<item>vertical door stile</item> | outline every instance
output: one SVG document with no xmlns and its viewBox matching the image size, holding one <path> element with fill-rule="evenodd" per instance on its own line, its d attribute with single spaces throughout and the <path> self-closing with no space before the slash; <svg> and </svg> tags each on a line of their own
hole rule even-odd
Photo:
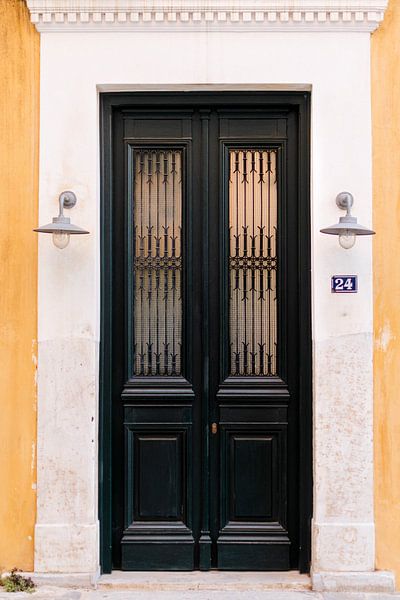
<svg viewBox="0 0 400 600">
<path fill-rule="evenodd" d="M 200 110 L 201 126 L 201 152 L 202 162 L 201 166 L 202 192 L 202 223 L 203 227 L 202 268 L 202 288 L 203 292 L 202 311 L 202 348 L 203 352 L 202 405 L 202 422 L 201 426 L 202 436 L 202 499 L 200 548 L 199 569 L 204 570 L 211 569 L 211 550 L 212 542 L 210 534 L 210 512 L 209 508 L 210 486 L 210 470 L 209 466 L 210 456 L 210 436 L 209 425 L 210 419 L 209 404 L 210 400 L 209 393 L 209 311 L 209 303 L 208 299 L 209 291 L 208 283 L 209 277 L 209 229 L 208 225 L 209 215 L 209 130 L 210 110 Z"/>
</svg>

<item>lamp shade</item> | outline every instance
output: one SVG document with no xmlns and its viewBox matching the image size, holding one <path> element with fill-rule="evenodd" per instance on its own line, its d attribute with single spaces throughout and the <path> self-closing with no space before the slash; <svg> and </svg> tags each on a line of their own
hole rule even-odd
<svg viewBox="0 0 400 600">
<path fill-rule="evenodd" d="M 88 231 L 80 227 L 75 225 L 70 222 L 70 218 L 62 216 L 58 216 L 53 218 L 52 223 L 47 224 L 33 230 L 36 232 L 43 233 L 63 233 L 72 235 L 77 234 L 88 234 Z"/>
<path fill-rule="evenodd" d="M 348 215 L 339 218 L 339 222 L 326 228 L 319 230 L 323 233 L 333 235 L 341 235 L 347 232 L 353 233 L 355 235 L 371 235 L 375 234 L 375 231 L 369 229 L 357 223 L 357 218 L 350 215 Z"/>
</svg>

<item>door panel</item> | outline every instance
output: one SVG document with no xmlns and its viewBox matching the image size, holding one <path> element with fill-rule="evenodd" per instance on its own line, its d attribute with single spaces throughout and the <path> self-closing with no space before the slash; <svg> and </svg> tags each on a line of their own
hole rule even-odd
<svg viewBox="0 0 400 600">
<path fill-rule="evenodd" d="M 116 244 L 123 247 L 120 260 L 125 263 L 119 289 L 123 291 L 119 319 L 125 323 L 114 343 L 125 346 L 125 372 L 115 402 L 123 408 L 124 448 L 120 444 L 118 456 L 124 466 L 119 486 L 125 497 L 124 519 L 114 533 L 114 546 L 120 546 L 120 552 L 114 552 L 114 561 L 123 569 L 193 569 L 195 565 L 195 539 L 198 529 L 199 508 L 193 481 L 198 485 L 199 473 L 193 474 L 193 464 L 200 465 L 200 445 L 193 442 L 193 431 L 198 439 L 201 422 L 197 416 L 201 370 L 192 357 L 201 353 L 199 328 L 192 314 L 198 305 L 198 277 L 193 276 L 193 246 L 197 241 L 196 235 L 191 234 L 193 204 L 192 159 L 193 151 L 192 122 L 185 114 L 172 117 L 167 111 L 141 112 L 122 116 L 123 161 L 119 165 L 121 178 L 125 183 L 124 197 L 116 208 L 117 218 L 121 225 L 120 235 Z M 118 446 L 121 434 L 121 421 L 115 416 L 114 446 Z M 121 498 L 116 498 L 117 505 L 121 504 Z"/>
<path fill-rule="evenodd" d="M 254 570 L 287 569 L 298 559 L 296 527 L 289 528 L 288 512 L 297 510 L 296 458 L 288 453 L 288 429 L 296 422 L 295 385 L 290 385 L 289 378 L 294 382 L 297 376 L 297 360 L 288 360 L 288 345 L 298 345 L 297 315 L 288 313 L 289 295 L 296 294 L 296 279 L 291 279 L 289 292 L 289 262 L 298 260 L 288 243 L 288 217 L 291 204 L 290 219 L 297 219 L 297 197 L 290 195 L 288 182 L 293 176 L 289 154 L 296 141 L 296 130 L 288 115 L 287 119 L 244 118 L 243 114 L 231 109 L 228 116 L 221 110 L 216 125 L 220 156 L 219 185 L 219 204 L 211 209 L 219 223 L 220 260 L 210 274 L 211 281 L 219 282 L 219 309 L 212 314 L 221 332 L 210 347 L 213 414 L 220 423 L 220 438 L 212 445 L 211 464 L 220 463 L 219 468 L 214 468 L 213 481 L 219 485 L 219 504 L 213 504 L 214 524 L 212 534 L 216 547 L 218 569 Z M 287 322 L 292 321 L 293 333 L 289 341 Z M 290 475 L 294 481 L 290 493 L 289 507 L 288 481 Z M 295 426 L 290 438 L 296 436 Z M 249 463 L 244 470 L 247 454 Z"/>
<path fill-rule="evenodd" d="M 187 96 L 174 109 L 167 104 L 124 107 L 113 115 L 112 310 L 113 540 L 113 567 L 131 570 L 168 569 L 199 569 L 271 570 L 295 568 L 299 565 L 300 525 L 299 414 L 300 378 L 299 242 L 300 238 L 298 113 L 289 106 L 246 105 L 246 96 L 224 105 L 221 95 L 208 104 L 203 96 L 191 104 Z"/>
<path fill-rule="evenodd" d="M 185 471 L 184 466 L 184 438 L 182 432 L 174 432 L 170 434 L 151 433 L 138 435 L 136 439 L 136 452 L 138 459 L 134 464 L 134 472 L 137 490 L 135 516 L 137 521 L 142 520 L 182 520 L 184 495 L 182 487 L 182 475 Z M 148 475 L 150 473 L 157 473 L 157 487 Z"/>
</svg>

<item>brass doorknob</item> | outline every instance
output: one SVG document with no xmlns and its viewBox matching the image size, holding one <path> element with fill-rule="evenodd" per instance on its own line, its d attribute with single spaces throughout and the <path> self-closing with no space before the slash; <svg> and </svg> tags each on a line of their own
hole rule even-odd
<svg viewBox="0 0 400 600">
<path fill-rule="evenodd" d="M 211 426 L 211 430 L 212 434 L 216 434 L 218 429 L 218 427 L 217 423 L 213 422 Z"/>
</svg>

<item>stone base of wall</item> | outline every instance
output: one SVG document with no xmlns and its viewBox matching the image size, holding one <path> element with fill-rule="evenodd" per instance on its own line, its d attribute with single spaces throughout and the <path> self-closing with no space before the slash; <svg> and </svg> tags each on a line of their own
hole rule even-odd
<svg viewBox="0 0 400 600">
<path fill-rule="evenodd" d="M 89 575 L 93 578 L 98 572 L 98 544 L 99 534 L 98 522 L 90 525 L 80 524 L 73 525 L 69 524 L 37 524 L 35 530 L 35 572 L 51 576 L 55 574 L 66 574 L 66 579 L 75 574 Z"/>
<path fill-rule="evenodd" d="M 395 591 L 395 578 L 393 573 L 389 571 L 351 572 L 335 572 L 315 572 L 311 574 L 312 586 L 312 590 L 320 592 L 361 592 L 390 593 Z"/>
</svg>

